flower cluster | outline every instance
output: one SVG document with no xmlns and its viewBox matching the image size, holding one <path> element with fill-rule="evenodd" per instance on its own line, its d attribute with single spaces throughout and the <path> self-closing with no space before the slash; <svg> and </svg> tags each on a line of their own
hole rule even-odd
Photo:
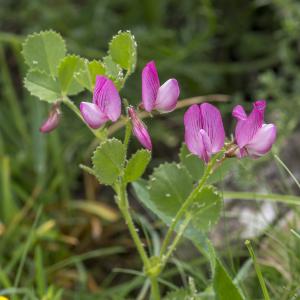
<svg viewBox="0 0 300 300">
<path fill-rule="evenodd" d="M 204 103 L 200 105 L 192 105 L 187 111 L 184 116 L 185 134 L 185 141 L 190 152 L 198 156 L 206 162 L 208 162 L 213 154 L 218 152 L 224 147 L 225 133 L 221 116 L 219 110 L 209 103 Z M 238 105 L 233 109 L 232 115 L 238 120 L 235 131 L 235 142 L 234 155 L 240 158 L 247 156 L 257 158 L 269 152 L 276 138 L 276 126 L 273 124 L 264 124 L 264 113 L 266 106 L 266 101 L 260 100 L 254 102 L 252 111 L 248 117 L 242 106 Z"/>
<path fill-rule="evenodd" d="M 208 103 L 193 104 L 184 114 L 185 138 L 185 142 L 190 152 L 196 155 L 204 161 L 208 163 L 213 154 L 217 153 L 224 148 L 225 140 L 225 132 L 220 111 L 214 106 Z M 267 153 L 271 148 L 276 138 L 276 126 L 273 124 L 264 124 L 264 112 L 266 108 L 266 101 L 260 100 L 254 103 L 252 112 L 248 116 L 242 106 L 238 105 L 233 109 L 232 114 L 237 120 L 235 132 L 235 138 L 230 151 L 234 151 L 231 155 L 241 158 L 246 156 L 257 158 Z M 92 102 L 81 102 L 80 107 L 81 114 L 84 120 L 91 128 L 96 129 L 101 127 L 108 121 L 114 122 L 118 120 L 121 114 L 121 98 L 117 89 L 112 80 L 104 76 L 97 76 L 93 94 Z M 177 80 L 172 78 L 161 85 L 156 67 L 154 61 L 150 61 L 144 68 L 142 72 L 142 101 L 139 105 L 139 107 L 150 113 L 155 110 L 161 113 L 165 113 L 173 111 L 176 107 L 180 92 L 179 86 Z M 133 134 L 145 148 L 152 150 L 152 144 L 150 136 L 146 127 L 139 117 L 135 109 L 131 105 L 128 109 L 128 115 L 131 120 L 133 127 Z M 42 133 L 49 132 L 58 126 L 61 115 L 58 103 L 54 104 L 47 119 L 40 129 Z"/>
</svg>

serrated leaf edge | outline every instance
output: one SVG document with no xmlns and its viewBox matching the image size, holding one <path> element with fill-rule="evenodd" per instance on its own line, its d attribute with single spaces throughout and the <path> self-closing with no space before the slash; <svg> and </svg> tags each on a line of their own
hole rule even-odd
<svg viewBox="0 0 300 300">
<path fill-rule="evenodd" d="M 97 147 L 94 151 L 91 158 L 93 170 L 94 170 L 95 167 L 94 162 L 95 155 L 97 151 L 97 150 L 101 149 L 101 148 L 104 144 L 111 143 L 115 141 L 116 141 L 122 144 L 123 145 L 124 145 L 119 139 L 115 138 L 110 138 L 112 139 L 109 139 L 103 142 L 98 146 Z M 95 175 L 99 182 L 104 185 L 111 185 L 109 184 L 103 183 L 97 175 L 96 171 L 95 174 Z M 124 158 L 124 162 L 125 164 L 125 160 Z"/>
<path fill-rule="evenodd" d="M 43 99 L 33 94 L 32 93 L 27 87 L 26 82 L 27 82 L 27 78 L 29 74 L 29 73 L 36 72 L 49 76 L 49 78 L 53 79 L 53 80 L 57 81 L 57 78 L 53 78 L 53 77 L 48 75 L 45 71 L 43 71 L 36 69 L 29 69 L 25 76 L 23 80 L 23 84 L 26 89 L 31 96 L 37 98 L 41 101 L 44 101 L 48 103 L 52 103 L 55 102 L 55 101 L 51 101 Z M 59 96 L 57 100 L 56 101 L 62 101 L 62 96 L 60 93 Z"/>
<path fill-rule="evenodd" d="M 50 29 L 48 30 L 43 30 L 39 32 L 35 32 L 28 35 L 22 44 L 22 48 L 21 53 L 23 57 L 25 62 L 31 71 L 32 70 L 37 70 L 41 72 L 44 72 L 44 70 L 40 70 L 39 68 L 32 68 L 28 61 L 27 60 L 24 54 L 24 47 L 28 42 L 30 39 L 31 38 L 38 36 L 40 36 L 44 34 L 51 33 L 55 34 L 63 43 L 63 48 L 64 46 L 65 53 L 67 53 L 67 49 L 65 40 L 63 38 L 60 33 L 54 30 Z"/>
<path fill-rule="evenodd" d="M 124 30 L 126 31 L 119 30 L 116 35 L 113 36 L 108 45 L 108 55 L 112 57 L 111 55 L 111 51 L 110 50 L 112 42 L 121 35 L 129 34 L 131 40 L 132 40 L 134 47 L 134 53 L 132 53 L 132 56 L 137 56 L 137 45 L 135 37 L 130 30 Z M 132 66 L 132 70 L 129 69 L 130 73 L 132 73 L 136 66 L 136 61 Z M 118 64 L 121 69 L 123 69 L 119 64 Z M 115 63 L 117 64 L 116 61 Z"/>
</svg>

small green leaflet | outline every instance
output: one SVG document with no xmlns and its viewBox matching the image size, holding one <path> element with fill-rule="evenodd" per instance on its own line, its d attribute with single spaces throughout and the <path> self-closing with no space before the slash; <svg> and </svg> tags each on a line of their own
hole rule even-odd
<svg viewBox="0 0 300 300">
<path fill-rule="evenodd" d="M 131 73 L 135 70 L 137 52 L 136 49 L 136 44 L 134 36 L 132 35 L 130 31 L 125 31 L 127 32 L 120 32 L 115 36 L 114 36 L 109 45 L 109 54 L 115 62 L 121 66 L 124 69 Z"/>
<path fill-rule="evenodd" d="M 100 183 L 108 185 L 112 185 L 117 179 L 120 175 L 123 170 L 124 165 L 125 161 L 125 148 L 121 141 L 114 138 L 106 141 L 103 143 L 96 149 L 92 158 L 93 168 L 95 172 L 96 176 Z"/>
<path fill-rule="evenodd" d="M 143 149 L 142 150 L 138 150 L 135 154 L 134 153 L 128 162 L 124 172 L 124 178 L 125 182 L 130 182 L 135 181 L 140 178 L 143 174 L 151 158 L 151 152 L 147 150 Z"/>
<path fill-rule="evenodd" d="M 47 74 L 49 74 L 53 77 L 57 75 L 58 71 L 58 66 L 60 62 L 66 54 L 66 48 L 65 43 L 62 37 L 57 33 L 51 30 L 49 31 L 41 31 L 43 32 L 33 34 L 28 36 L 23 44 L 23 48 L 22 53 L 28 66 L 34 70 L 38 70 Z"/>
<path fill-rule="evenodd" d="M 30 94 L 50 103 L 52 103 L 56 101 L 61 98 L 60 90 L 60 86 L 58 81 L 45 73 L 41 72 L 37 70 L 32 70 L 28 72 L 26 78 L 25 76 L 24 84 L 26 88 L 30 93 Z"/>
</svg>

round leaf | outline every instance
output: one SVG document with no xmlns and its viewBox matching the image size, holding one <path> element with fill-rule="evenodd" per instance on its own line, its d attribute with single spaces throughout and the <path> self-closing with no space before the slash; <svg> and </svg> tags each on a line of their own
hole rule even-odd
<svg viewBox="0 0 300 300">
<path fill-rule="evenodd" d="M 24 84 L 27 89 L 30 93 L 30 94 L 39 98 L 40 99 L 51 103 L 56 101 L 61 97 L 60 92 L 60 88 L 59 84 L 55 78 L 51 77 L 45 73 L 35 70 L 31 70 L 33 71 L 29 71 L 24 81 Z"/>
<path fill-rule="evenodd" d="M 28 36 L 23 45 L 23 50 L 22 52 L 26 62 L 30 68 L 44 72 L 53 76 L 57 76 L 57 69 L 60 62 L 64 57 L 66 53 L 66 48 L 65 43 L 63 39 L 57 32 L 51 31 L 43 31 L 39 33 Z"/>
<path fill-rule="evenodd" d="M 186 169 L 180 165 L 175 163 L 165 163 L 156 168 L 150 178 L 149 189 L 151 199 L 155 204 L 159 210 L 160 210 L 165 214 L 173 217 L 176 213 L 184 201 L 188 196 L 192 190 L 193 186 L 192 178 L 191 177 Z"/>
<path fill-rule="evenodd" d="M 140 178 L 143 174 L 151 158 L 151 152 L 147 150 L 143 149 L 142 150 L 138 150 L 135 154 L 133 154 L 131 158 L 128 162 L 126 168 L 125 167 L 124 179 L 126 182 L 130 182 L 135 181 Z"/>
<path fill-rule="evenodd" d="M 85 88 L 91 90 L 89 91 L 93 91 L 96 79 L 96 75 L 105 75 L 105 68 L 102 62 L 94 60 L 90 62 L 86 60 L 82 69 L 79 71 L 75 73 L 75 78 L 80 85 Z"/>
<path fill-rule="evenodd" d="M 124 69 L 128 70 L 132 73 L 134 71 L 136 63 L 136 43 L 133 35 L 128 31 L 124 32 L 120 32 L 115 36 L 113 38 L 109 46 L 109 53 L 113 60 L 118 64 Z"/>
<path fill-rule="evenodd" d="M 223 203 L 221 196 L 214 187 L 210 186 L 205 186 L 198 194 L 194 202 L 189 210 L 191 211 L 192 215 L 192 223 L 195 228 L 204 232 L 210 230 L 212 226 L 214 226 L 218 221 L 220 217 L 222 209 Z"/>
<path fill-rule="evenodd" d="M 101 144 L 96 150 L 92 158 L 93 166 L 96 176 L 100 183 L 108 185 L 112 185 L 116 181 L 118 177 L 122 172 L 125 161 L 125 148 L 121 141 L 115 139 L 111 139 Z"/>
<path fill-rule="evenodd" d="M 58 77 L 60 84 L 61 90 L 64 95 L 74 95 L 78 93 L 83 90 L 83 88 L 75 79 L 74 75 L 80 71 L 80 70 L 84 68 L 84 59 L 80 58 L 79 56 L 73 55 L 67 55 L 61 62 L 58 69 Z"/>
<path fill-rule="evenodd" d="M 204 171 L 205 165 L 203 161 L 198 157 L 197 156 L 190 153 L 186 145 L 182 144 L 179 155 L 181 163 L 185 166 L 195 181 L 198 181 L 202 176 Z"/>
</svg>

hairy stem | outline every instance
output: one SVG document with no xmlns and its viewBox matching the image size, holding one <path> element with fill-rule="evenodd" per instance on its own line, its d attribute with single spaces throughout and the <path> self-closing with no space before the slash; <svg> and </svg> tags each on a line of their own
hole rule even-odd
<svg viewBox="0 0 300 300">
<path fill-rule="evenodd" d="M 152 277 L 151 279 L 150 277 L 151 285 L 151 299 L 154 300 L 160 300 L 161 298 L 160 299 L 160 294 L 158 282 L 156 277 Z"/>
<path fill-rule="evenodd" d="M 145 267 L 148 268 L 150 264 L 149 263 L 149 259 L 142 242 L 138 234 L 133 221 L 131 215 L 129 211 L 128 199 L 127 198 L 126 185 L 122 182 L 120 182 L 116 188 L 116 190 L 118 197 L 118 205 L 121 212 L 128 228 L 132 238 L 138 251 L 141 258 Z"/>
</svg>

